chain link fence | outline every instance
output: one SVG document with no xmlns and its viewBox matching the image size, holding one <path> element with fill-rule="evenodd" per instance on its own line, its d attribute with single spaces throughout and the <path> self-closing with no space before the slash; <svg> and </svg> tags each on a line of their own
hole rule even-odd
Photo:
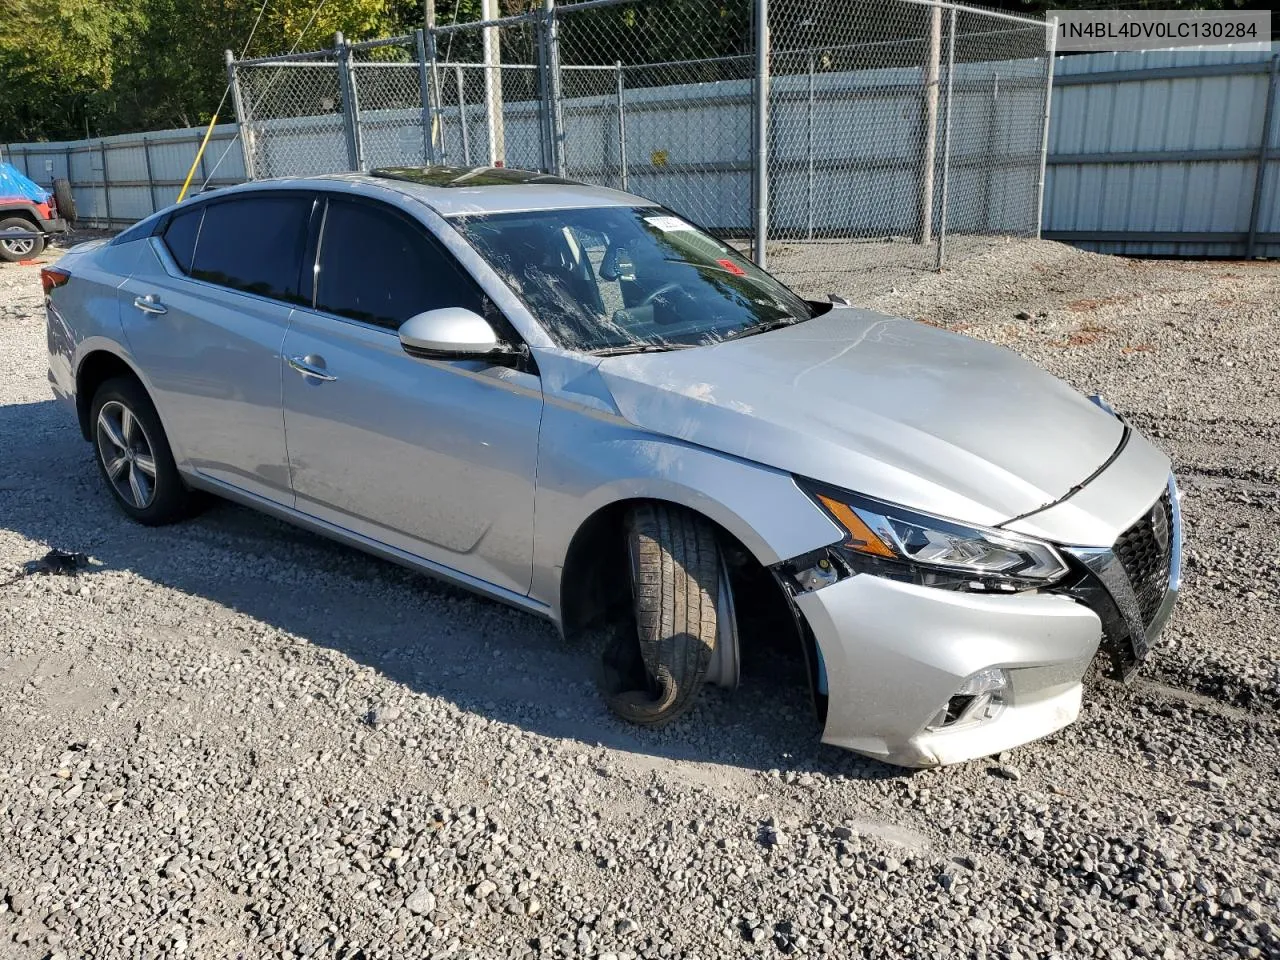
<svg viewBox="0 0 1280 960">
<path fill-rule="evenodd" d="M 229 63 L 250 178 L 298 175 L 403 165 L 505 166 L 539 170 L 643 195 L 724 236 L 750 244 L 757 262 L 782 252 L 788 279 L 798 282 L 881 266 L 941 268 L 948 246 L 975 236 L 1038 235 L 1054 33 L 1041 21 L 928 0 L 857 0 L 825 7 L 803 0 L 589 0 L 487 22 L 446 26 L 408 36 L 351 45 L 338 38 L 333 50 Z"/>
<path fill-rule="evenodd" d="M 546 25 L 540 14 L 509 17 L 484 29 L 468 23 L 436 30 L 435 50 L 440 72 L 439 102 L 441 111 L 439 162 L 460 166 L 496 165 L 522 169 L 551 170 L 547 149 L 550 136 L 546 70 L 542 67 Z"/>
<path fill-rule="evenodd" d="M 425 165 L 430 163 L 430 124 L 427 61 L 416 35 L 352 45 L 347 50 L 350 93 L 357 122 L 356 129 L 359 138 L 358 167 L 366 169 L 400 165 Z"/>
<path fill-rule="evenodd" d="M 256 60 L 228 64 L 245 161 L 246 178 L 257 179 L 341 172 L 351 169 L 346 134 L 342 73 L 335 51 L 319 51 L 287 58 Z"/>
</svg>

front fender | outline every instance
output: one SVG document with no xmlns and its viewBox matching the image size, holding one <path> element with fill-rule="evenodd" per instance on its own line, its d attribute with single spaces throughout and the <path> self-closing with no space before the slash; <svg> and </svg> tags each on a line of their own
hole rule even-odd
<svg viewBox="0 0 1280 960">
<path fill-rule="evenodd" d="M 619 418 L 593 415 L 565 406 L 547 404 L 542 422 L 535 513 L 535 559 L 530 596 L 550 606 L 554 621 L 561 622 L 561 578 L 570 545 L 576 532 L 598 511 L 618 502 L 637 499 L 653 499 L 679 504 L 706 516 L 739 540 L 761 564 L 769 565 L 840 540 L 841 531 L 798 487 L 789 473 L 638 429 Z"/>
</svg>

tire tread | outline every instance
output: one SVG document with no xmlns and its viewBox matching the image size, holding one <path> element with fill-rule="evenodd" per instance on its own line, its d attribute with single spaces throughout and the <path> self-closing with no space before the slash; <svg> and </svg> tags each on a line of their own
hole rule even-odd
<svg viewBox="0 0 1280 960">
<path fill-rule="evenodd" d="M 642 661 L 651 683 L 652 690 L 625 690 L 609 696 L 610 708 L 626 719 L 645 726 L 662 726 L 692 710 L 708 669 L 716 641 L 720 559 L 714 528 L 705 520 L 686 510 L 662 503 L 645 503 L 634 508 L 627 518 L 626 533 L 635 562 L 633 581 L 635 628 Z"/>
</svg>

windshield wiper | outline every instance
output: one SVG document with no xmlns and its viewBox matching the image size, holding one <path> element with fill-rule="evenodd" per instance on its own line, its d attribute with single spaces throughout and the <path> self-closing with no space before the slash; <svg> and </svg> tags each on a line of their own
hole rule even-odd
<svg viewBox="0 0 1280 960">
<path fill-rule="evenodd" d="M 664 352 L 673 350 L 686 349 L 696 345 L 692 344 L 671 343 L 667 344 L 656 344 L 638 343 L 608 347 L 587 351 L 588 355 L 603 357 L 640 353 Z"/>
<path fill-rule="evenodd" d="M 799 318 L 789 317 L 759 322 L 742 328 L 724 336 L 720 340 L 725 341 L 763 333 L 804 322 L 807 318 Z"/>
</svg>

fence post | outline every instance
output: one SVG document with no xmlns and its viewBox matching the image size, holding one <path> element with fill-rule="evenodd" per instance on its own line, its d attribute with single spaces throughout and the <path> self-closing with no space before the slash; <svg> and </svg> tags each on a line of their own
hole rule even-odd
<svg viewBox="0 0 1280 960">
<path fill-rule="evenodd" d="M 111 228 L 113 220 L 112 211 L 110 182 L 107 159 L 107 151 L 104 139 L 99 144 L 101 161 L 104 198 L 106 213 L 107 229 Z"/>
<path fill-rule="evenodd" d="M 932 238 L 934 184 L 936 153 L 936 135 L 939 93 L 938 89 L 941 52 L 941 6 L 933 5 L 930 12 L 930 24 L 927 61 L 925 65 L 924 88 L 924 105 L 922 121 L 922 139 L 923 143 L 919 183 L 919 222 L 916 239 L 919 244 L 927 245 Z"/>
<path fill-rule="evenodd" d="M 363 171 L 363 160 L 360 139 L 359 113 L 354 79 L 351 66 L 351 50 L 342 33 L 338 31 L 335 35 L 335 51 L 343 112 L 344 128 L 347 150 L 349 171 Z"/>
<path fill-rule="evenodd" d="M 1043 221 L 1043 200 L 1045 188 L 1050 123 L 1051 103 L 1052 97 L 1058 20 L 1055 16 L 1047 25 L 1049 32 L 1047 51 L 1046 85 L 1043 114 L 1042 137 L 1040 151 L 1040 165 L 1036 196 L 1035 223 L 1035 238 L 1040 239 Z"/>
<path fill-rule="evenodd" d="M 952 121 L 954 58 L 955 50 L 956 10 L 953 6 L 949 11 L 949 31 L 945 99 L 945 117 L 943 135 L 942 179 L 940 212 L 935 270 L 941 272 L 945 256 L 945 244 L 947 228 L 950 145 Z"/>
<path fill-rule="evenodd" d="M 202 188 L 208 181 L 210 174 L 207 172 L 206 165 L 207 150 L 199 154 L 198 163 L 198 169 L 201 180 Z M 211 140 L 210 143 L 215 142 Z M 214 171 L 216 173 L 216 166 Z M 243 153 L 243 144 L 242 151 Z"/>
<path fill-rule="evenodd" d="M 143 136 L 142 141 L 144 152 L 145 169 L 147 176 L 151 212 L 156 212 L 159 208 L 156 200 L 152 161 L 150 146 L 150 141 L 148 137 Z"/>
<path fill-rule="evenodd" d="M 1270 143 L 1276 109 L 1278 78 L 1280 74 L 1280 55 L 1274 55 L 1271 60 L 1267 91 L 1264 102 L 1264 117 L 1262 134 L 1257 163 L 1257 171 L 1254 184 L 1245 258 L 1249 259 L 1254 256 L 1260 219 L 1262 195 L 1264 190 L 1268 163 L 1270 156 Z"/>
<path fill-rule="evenodd" d="M 769 58 L 770 48 L 768 14 L 768 0 L 755 0 L 755 42 L 756 46 L 754 95 L 754 196 L 753 259 L 762 269 L 767 267 L 767 254 L 769 186 L 768 170 L 769 78 Z"/>
<path fill-rule="evenodd" d="M 429 94 L 431 101 L 431 138 L 433 146 L 433 156 L 438 156 L 438 163 L 448 164 L 447 141 L 444 134 L 443 117 L 442 90 L 439 75 L 438 48 L 438 36 L 434 27 L 429 27 L 426 32 L 426 45 L 428 60 L 428 72 Z M 438 147 L 435 146 L 438 138 Z"/>
<path fill-rule="evenodd" d="M 252 124 L 246 114 L 238 79 L 238 71 L 233 52 L 229 48 L 224 53 L 233 105 L 242 146 L 243 164 L 246 181 L 256 180 L 256 149 L 255 136 Z M 203 164 L 203 153 L 199 160 Z M 202 168 L 202 182 L 205 176 Z"/>
<path fill-rule="evenodd" d="M 472 159 L 469 138 L 469 123 L 462 66 L 458 63 L 455 67 L 455 78 L 457 90 L 461 138 L 464 163 L 469 167 L 472 165 Z"/>
<path fill-rule="evenodd" d="M 998 71 L 993 71 L 990 103 L 987 116 L 986 131 L 986 147 L 984 157 L 986 165 L 986 175 L 984 179 L 980 222 L 984 232 L 989 232 L 991 228 L 990 208 L 992 188 L 994 179 L 995 141 L 998 127 L 999 79 Z"/>
<path fill-rule="evenodd" d="M 554 0 L 544 0 L 544 7 L 546 38 L 546 59 L 549 75 L 551 146 L 552 172 L 561 177 L 565 175 L 564 152 L 564 129 L 560 106 L 561 92 L 561 67 L 559 54 L 557 16 Z"/>
<path fill-rule="evenodd" d="M 547 54 L 546 33 L 547 23 L 545 17 L 536 20 L 536 30 L 537 48 L 536 53 L 538 86 L 540 101 L 539 123 L 538 123 L 541 153 L 541 169 L 547 172 L 552 172 L 554 168 L 551 146 L 553 137 L 551 119 L 550 65 Z"/>
<path fill-rule="evenodd" d="M 811 38 L 808 50 L 807 133 L 807 179 L 806 198 L 807 220 L 807 238 L 812 240 L 814 236 L 814 217 L 813 212 L 815 168 L 814 161 L 814 122 L 815 100 L 815 58 Z"/>
<path fill-rule="evenodd" d="M 434 138 L 432 132 L 432 113 L 425 41 L 423 29 L 419 28 L 414 32 L 417 59 L 422 131 L 425 164 L 436 164 Z"/>
<path fill-rule="evenodd" d="M 624 101 L 624 74 L 622 62 L 618 60 L 615 64 L 616 73 L 617 111 L 619 150 L 620 188 L 624 191 L 628 191 L 628 173 L 626 127 Z"/>
<path fill-rule="evenodd" d="M 506 166 L 505 141 L 504 103 L 501 65 L 501 36 L 499 27 L 486 27 L 483 32 L 484 88 L 485 94 L 486 126 L 489 149 L 489 166 Z M 482 19 L 487 20 L 498 19 L 501 15 L 497 0 L 482 0 Z"/>
</svg>

